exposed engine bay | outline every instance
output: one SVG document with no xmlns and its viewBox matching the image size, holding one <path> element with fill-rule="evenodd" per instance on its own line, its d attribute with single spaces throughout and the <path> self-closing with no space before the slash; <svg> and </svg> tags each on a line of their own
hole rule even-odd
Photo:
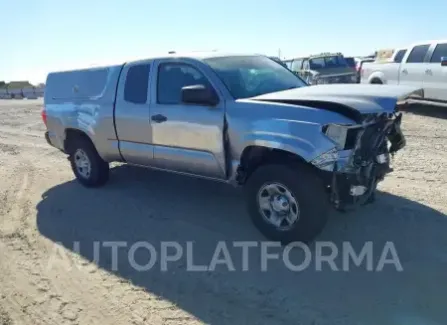
<svg viewBox="0 0 447 325">
<path fill-rule="evenodd" d="M 330 195 L 331 202 L 339 209 L 344 209 L 350 205 L 365 204 L 374 201 L 374 193 L 379 182 L 383 180 L 386 174 L 392 171 L 391 164 L 391 158 L 396 152 L 404 147 L 406 143 L 400 127 L 402 118 L 402 113 L 392 114 L 383 113 L 375 116 L 372 115 L 365 118 L 363 124 L 353 128 L 348 126 L 346 133 L 349 131 L 354 132 L 351 138 L 355 138 L 352 148 L 352 151 L 345 163 L 335 162 L 329 181 Z M 343 148 L 347 147 L 346 140 Z M 348 135 L 345 139 L 349 140 Z"/>
</svg>

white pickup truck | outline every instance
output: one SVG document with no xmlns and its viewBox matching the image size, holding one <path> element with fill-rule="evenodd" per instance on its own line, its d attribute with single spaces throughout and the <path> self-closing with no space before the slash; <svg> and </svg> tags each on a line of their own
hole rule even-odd
<svg viewBox="0 0 447 325">
<path fill-rule="evenodd" d="M 414 44 L 406 49 L 398 49 L 394 51 L 393 55 L 390 59 L 383 62 L 366 63 L 362 66 L 361 77 L 361 83 L 378 84 L 399 84 L 420 87 L 424 89 L 424 100 L 440 102 L 447 102 L 447 40 L 442 41 L 427 41 Z"/>
</svg>

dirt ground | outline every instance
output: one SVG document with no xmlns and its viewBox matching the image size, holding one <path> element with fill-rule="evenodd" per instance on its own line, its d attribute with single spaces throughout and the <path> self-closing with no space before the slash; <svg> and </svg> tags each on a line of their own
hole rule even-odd
<svg viewBox="0 0 447 325">
<path fill-rule="evenodd" d="M 403 126 L 409 145 L 395 157 L 394 172 L 380 185 L 377 203 L 346 214 L 334 213 L 318 240 L 334 242 L 340 248 L 345 240 L 358 250 L 369 240 L 374 244 L 375 264 L 386 242 L 393 242 L 403 270 L 399 272 L 393 265 L 386 265 L 382 272 L 370 272 L 365 266 L 351 267 L 349 271 L 334 271 L 327 267 L 318 272 L 313 266 L 297 273 L 287 269 L 281 261 L 269 261 L 267 273 L 260 270 L 260 250 L 253 250 L 249 257 L 250 271 L 243 272 L 240 259 L 234 259 L 236 271 L 231 272 L 222 267 L 213 272 L 186 272 L 185 258 L 171 264 L 165 273 L 158 266 L 144 272 L 132 268 L 125 248 L 119 250 L 116 264 L 110 248 L 100 246 L 98 257 L 94 252 L 95 242 L 117 241 L 131 243 L 146 241 L 158 249 L 161 241 L 193 242 L 194 264 L 208 264 L 219 241 L 226 241 L 233 255 L 240 251 L 230 247 L 231 241 L 260 241 L 265 240 L 249 222 L 240 193 L 226 186 L 168 174 L 118 165 L 113 168 L 110 182 L 101 189 L 85 189 L 75 181 L 65 156 L 45 143 L 40 115 L 41 101 L 33 100 L 0 101 L 0 325 L 77 324 L 173 324 L 301 324 L 428 325 L 447 324 L 445 308 L 447 287 L 447 118 L 423 110 L 405 113 Z M 134 256 L 142 264 L 149 257 L 143 249 Z M 293 258 L 303 258 L 297 251 Z"/>
</svg>

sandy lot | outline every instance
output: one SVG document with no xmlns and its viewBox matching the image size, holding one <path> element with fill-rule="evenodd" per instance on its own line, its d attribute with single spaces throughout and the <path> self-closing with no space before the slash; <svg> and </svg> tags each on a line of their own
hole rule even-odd
<svg viewBox="0 0 447 325">
<path fill-rule="evenodd" d="M 340 271 L 332 271 L 327 264 L 318 272 L 313 265 L 300 272 L 292 272 L 280 261 L 269 261 L 267 272 L 261 270 L 260 249 L 252 249 L 249 256 L 249 271 L 243 272 L 240 249 L 231 247 L 234 240 L 261 241 L 265 239 L 250 225 L 240 193 L 223 185 L 125 166 L 115 166 L 109 184 L 100 189 L 85 189 L 75 181 L 65 156 L 47 145 L 43 137 L 44 128 L 39 115 L 41 101 L 19 101 L 0 101 L 0 325 L 77 324 L 218 324 L 351 324 L 380 325 L 447 324 L 446 303 L 447 281 L 447 121 L 444 117 L 407 113 L 404 117 L 404 129 L 409 145 L 395 157 L 394 172 L 381 185 L 377 203 L 346 214 L 334 213 L 319 240 L 332 242 L 341 249 L 343 241 L 349 241 L 355 249 L 361 249 L 368 240 L 374 244 L 374 267 L 378 263 L 384 244 L 389 241 L 393 243 L 404 271 L 400 272 L 392 265 L 386 265 L 382 272 L 369 272 L 365 264 L 351 267 L 349 271 L 342 271 L 342 257 L 335 259 Z M 120 241 L 130 244 L 140 241 L 150 242 L 160 253 L 160 241 L 192 242 L 194 264 L 209 264 L 218 241 L 227 241 L 236 271 L 230 272 L 224 265 L 213 272 L 186 272 L 187 264 L 186 258 L 170 263 L 167 272 L 162 272 L 158 263 L 148 271 L 136 271 L 128 260 L 129 249 L 120 248 L 115 262 L 110 248 L 101 246 L 95 251 L 95 242 Z M 139 264 L 146 264 L 150 256 L 147 250 L 141 249 L 134 255 Z M 291 255 L 297 264 L 304 259 L 304 252 L 296 250 Z"/>
</svg>

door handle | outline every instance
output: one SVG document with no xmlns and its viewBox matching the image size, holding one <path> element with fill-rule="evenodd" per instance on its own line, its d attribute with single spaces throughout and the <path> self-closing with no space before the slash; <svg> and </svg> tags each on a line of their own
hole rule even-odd
<svg viewBox="0 0 447 325">
<path fill-rule="evenodd" d="M 408 74 L 408 73 L 407 69 L 403 69 L 402 72 L 402 73 L 407 74 Z"/>
<path fill-rule="evenodd" d="M 426 68 L 425 73 L 431 75 L 432 74 L 432 70 L 431 69 L 427 69 Z"/>
<path fill-rule="evenodd" d="M 159 114 L 155 115 L 153 115 L 151 116 L 151 120 L 157 123 L 161 123 L 167 121 L 167 117 L 163 115 Z"/>
</svg>

